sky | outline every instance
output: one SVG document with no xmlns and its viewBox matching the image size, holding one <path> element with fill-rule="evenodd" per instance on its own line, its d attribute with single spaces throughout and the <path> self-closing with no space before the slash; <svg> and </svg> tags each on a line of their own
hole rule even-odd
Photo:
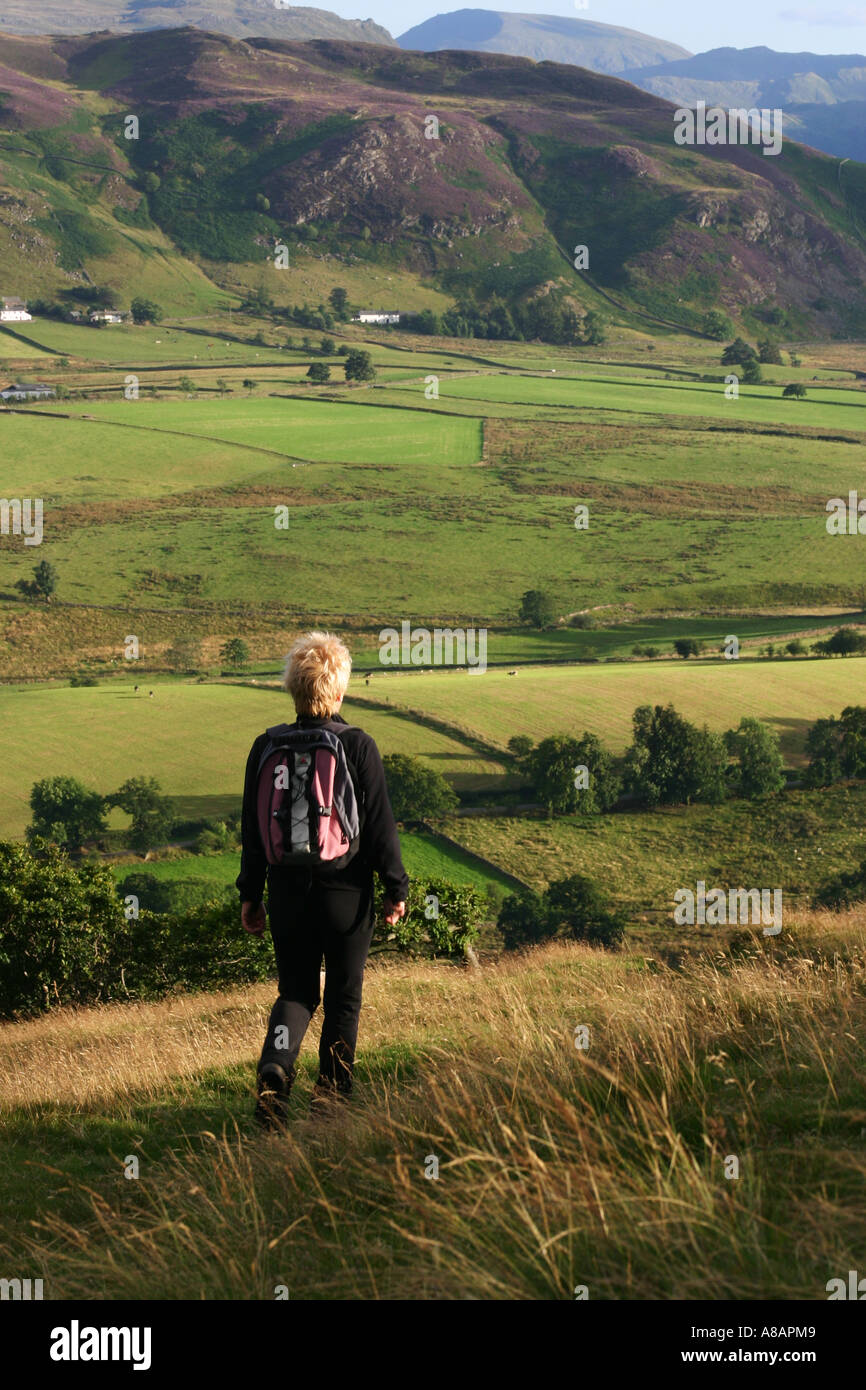
<svg viewBox="0 0 866 1390">
<path fill-rule="evenodd" d="M 790 0 L 702 0 L 591 0 L 579 9 L 571 0 L 514 0 L 510 3 L 451 0 L 315 0 L 321 6 L 348 18 L 373 18 L 397 36 L 434 15 L 462 8 L 505 9 L 515 12 L 564 15 L 629 28 L 679 44 L 695 53 L 722 46 L 741 48 L 763 45 L 781 51 L 808 51 L 827 54 L 866 53 L 866 0 L 850 3 L 828 0 L 823 4 L 797 3 Z"/>
</svg>

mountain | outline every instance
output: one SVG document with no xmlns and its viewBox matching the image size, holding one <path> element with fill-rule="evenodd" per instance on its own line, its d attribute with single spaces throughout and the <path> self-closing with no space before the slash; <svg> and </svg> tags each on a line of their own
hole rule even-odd
<svg viewBox="0 0 866 1390">
<path fill-rule="evenodd" d="M 688 57 L 688 49 L 632 30 L 595 22 L 550 15 L 519 14 L 478 9 L 463 9 L 434 17 L 402 34 L 397 41 L 402 48 L 421 51 L 464 50 L 509 54 L 535 60 L 574 64 L 598 72 L 618 74 L 628 69 L 669 62 Z"/>
<path fill-rule="evenodd" d="M 196 276 L 212 285 L 238 286 L 251 265 L 268 293 L 297 303 L 297 282 L 274 271 L 274 247 L 285 242 L 291 267 L 304 258 L 337 284 L 343 268 L 378 280 L 393 270 L 508 322 L 510 305 L 566 304 L 577 315 L 615 303 L 628 322 L 662 321 L 695 331 L 710 308 L 724 308 L 757 334 L 763 324 L 788 337 L 855 336 L 866 330 L 866 166 L 837 162 L 789 141 L 776 158 L 746 145 L 683 147 L 674 142 L 674 106 L 626 82 L 576 67 L 493 54 L 412 52 L 360 42 L 241 40 L 188 28 L 139 34 L 0 39 L 0 261 L 4 294 L 56 296 L 88 283 L 135 293 L 163 276 L 157 302 L 180 303 Z M 574 270 L 575 246 L 589 247 L 589 271 Z M 131 111 L 138 120 L 137 139 L 124 135 Z"/>
<path fill-rule="evenodd" d="M 709 105 L 779 107 L 784 111 L 785 125 L 795 139 L 832 154 L 862 160 L 866 159 L 866 55 L 826 55 L 776 52 L 763 46 L 746 49 L 719 48 L 687 58 L 632 69 L 624 76 L 644 89 L 681 105 L 693 105 L 700 99 Z"/>
<path fill-rule="evenodd" d="M 387 31 L 372 20 L 346 20 L 327 10 L 286 5 L 276 0 L 166 0 L 162 4 L 147 0 L 54 0 L 41 0 L 37 6 L 30 0 L 0 0 L 0 31 L 22 35 L 49 34 L 81 34 L 98 30 L 133 31 L 192 26 L 240 37 L 257 36 L 301 40 L 318 38 L 351 40 L 391 45 L 396 42 Z"/>
</svg>

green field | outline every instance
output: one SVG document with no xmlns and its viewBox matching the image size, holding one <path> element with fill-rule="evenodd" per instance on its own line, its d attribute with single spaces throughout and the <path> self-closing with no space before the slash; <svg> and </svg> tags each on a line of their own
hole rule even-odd
<svg viewBox="0 0 866 1390">
<path fill-rule="evenodd" d="M 745 716 L 760 718 L 778 730 L 785 755 L 793 762 L 800 761 L 806 729 L 818 718 L 840 713 L 844 706 L 863 702 L 866 685 L 866 657 L 777 661 L 677 660 L 560 668 L 524 668 L 514 677 L 498 669 L 476 674 L 460 671 L 389 675 L 376 683 L 376 694 L 395 708 L 412 709 L 447 721 L 471 736 L 480 736 L 504 748 L 512 735 L 525 734 L 537 739 L 551 734 L 593 732 L 618 753 L 630 742 L 632 713 L 639 704 L 672 704 L 689 719 L 720 731 L 736 725 Z"/>
<path fill-rule="evenodd" d="M 674 934 L 674 893 L 683 886 L 694 890 L 699 879 L 709 888 L 781 888 L 789 911 L 806 908 L 817 886 L 841 871 L 850 871 L 866 857 L 866 784 L 852 784 L 813 791 L 793 790 L 763 802 L 728 801 L 716 807 L 701 805 L 659 808 L 652 812 L 626 811 L 585 819 L 572 816 L 544 819 L 449 817 L 444 828 L 452 838 L 541 891 L 550 882 L 577 873 L 586 874 L 627 910 L 633 930 L 658 930 L 667 936 Z"/>
<path fill-rule="evenodd" d="M 66 400 L 4 419 L 4 486 L 11 495 L 43 495 L 46 515 L 44 555 L 59 569 L 58 600 L 86 604 L 190 609 L 192 626 L 200 606 L 240 604 L 385 624 L 410 619 L 514 627 L 524 588 L 546 587 L 562 615 L 606 605 L 649 615 L 677 609 L 775 609 L 832 604 L 863 608 L 864 587 L 857 563 L 862 537 L 828 535 L 826 503 L 858 486 L 864 392 L 823 388 L 805 402 L 779 401 L 777 386 L 728 403 L 714 386 L 663 382 L 656 364 L 590 363 L 556 350 L 562 379 L 510 372 L 448 377 L 461 361 L 450 347 L 423 346 L 417 356 L 387 345 L 373 350 L 395 376 L 411 373 L 415 382 L 313 395 L 298 383 L 305 363 L 288 354 L 281 367 L 226 365 L 231 396 L 215 396 L 219 364 L 198 361 L 193 370 L 209 391 L 191 400 L 176 394 L 177 379 L 159 367 L 159 383 L 173 388 L 169 399 Z M 252 351 L 236 344 L 162 327 L 119 331 L 116 344 L 149 345 L 156 368 L 163 352 Z M 34 556 L 19 543 L 0 546 L 0 595 L 27 576 Z M 91 353 L 116 331 L 49 325 Z M 101 383 L 119 396 L 130 361 L 102 372 Z M 423 378 L 442 370 L 439 400 L 425 400 Z M 290 508 L 290 531 L 275 531 L 273 509 Z M 576 505 L 589 508 L 588 530 L 574 530 Z M 340 555 L 341 572 L 322 571 L 321 555 Z M 256 384 L 253 395 L 241 385 L 247 371 Z M 478 366 L 473 343 L 465 364 Z M 494 349 L 507 362 L 509 344 Z M 518 361 L 534 361 L 526 346 Z"/>
<path fill-rule="evenodd" d="M 289 459 L 399 465 L 426 464 L 435 456 L 443 466 L 465 466 L 479 462 L 481 435 L 479 424 L 431 413 L 370 411 L 362 406 L 329 404 L 297 399 L 256 399 L 240 400 L 212 400 L 157 402 L 142 399 L 114 404 L 94 402 L 66 407 L 76 415 L 87 414 L 99 421 L 111 421 L 144 430 L 167 430 L 272 450 Z"/>
<path fill-rule="evenodd" d="M 153 776 L 173 799 L 179 816 L 217 816 L 239 808 L 246 760 L 252 742 L 267 726 L 292 717 L 289 699 L 279 692 L 238 686 L 163 681 L 146 683 L 135 696 L 131 680 L 95 688 L 0 687 L 0 835 L 21 836 L 29 820 L 28 798 L 34 781 L 55 774 L 75 775 L 105 795 L 132 776 Z M 466 744 L 390 713 L 356 709 L 347 701 L 344 717 L 368 730 L 384 753 L 417 753 L 461 788 L 478 791 L 497 784 L 504 772 L 503 764 L 483 757 Z"/>
<path fill-rule="evenodd" d="M 809 387 L 806 400 L 782 399 L 781 388 L 768 385 L 741 386 L 738 400 L 727 400 L 722 385 L 707 383 L 682 384 L 646 379 L 638 383 L 592 375 L 587 372 L 578 378 L 518 377 L 513 375 L 481 376 L 450 381 L 439 397 L 455 396 L 475 400 L 551 406 L 569 410 L 616 410 L 635 415 L 706 416 L 727 423 L 732 420 L 752 424 L 781 423 L 798 427 L 866 431 L 866 392 L 856 389 L 831 390 L 822 386 Z M 424 387 L 404 388 L 419 391 Z"/>
<path fill-rule="evenodd" d="M 443 877 L 455 883 L 471 885 L 483 890 L 491 884 L 507 890 L 513 887 L 506 875 L 487 868 L 469 853 L 465 853 L 434 836 L 418 831 L 401 831 L 400 842 L 404 865 L 413 879 L 428 879 Z M 239 852 L 228 852 L 219 854 L 204 854 L 143 862 L 130 860 L 112 866 L 116 878 L 121 881 L 128 873 L 141 871 L 162 881 L 177 882 L 195 879 L 209 882 L 216 888 L 233 886 L 239 871 Z"/>
</svg>

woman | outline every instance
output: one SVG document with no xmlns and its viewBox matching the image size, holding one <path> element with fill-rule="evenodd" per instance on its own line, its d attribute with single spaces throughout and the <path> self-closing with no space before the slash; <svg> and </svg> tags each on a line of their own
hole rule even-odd
<svg viewBox="0 0 866 1390">
<path fill-rule="evenodd" d="M 319 1076 L 313 1094 L 313 1113 L 323 1113 L 334 1097 L 346 1097 L 351 1091 L 364 968 L 373 932 L 373 874 L 377 871 L 385 889 L 385 921 L 392 926 L 405 914 L 408 883 L 378 747 L 368 734 L 347 724 L 339 713 L 351 670 L 351 657 L 343 642 L 329 633 L 311 632 L 294 643 L 286 663 L 283 686 L 293 697 L 297 718 L 291 729 L 328 729 L 342 744 L 361 812 L 358 850 L 344 867 L 330 868 L 321 862 L 300 867 L 269 864 L 258 826 L 258 776 L 269 735 L 263 734 L 254 743 L 247 762 L 242 821 L 242 861 L 237 883 L 242 905 L 242 925 L 246 931 L 261 938 L 267 925 L 262 893 L 267 879 L 269 923 L 278 967 L 279 995 L 273 1008 L 258 1068 L 257 1121 L 270 1128 L 285 1121 L 289 1093 L 296 1074 L 295 1063 L 308 1025 L 320 1001 L 320 968 L 325 957 L 324 1017 L 319 1049 Z"/>
</svg>

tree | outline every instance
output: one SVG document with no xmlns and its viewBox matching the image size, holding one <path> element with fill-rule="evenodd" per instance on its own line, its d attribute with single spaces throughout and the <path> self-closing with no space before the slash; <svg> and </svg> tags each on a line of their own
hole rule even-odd
<svg viewBox="0 0 866 1390">
<path fill-rule="evenodd" d="M 705 336 L 721 341 L 730 336 L 733 330 L 733 323 L 728 315 L 718 310 L 710 310 L 705 314 L 702 325 L 702 330 Z"/>
<path fill-rule="evenodd" d="M 196 385 L 193 379 L 187 375 L 179 378 L 179 390 L 188 394 L 194 394 L 197 389 Z"/>
<path fill-rule="evenodd" d="M 111 871 L 106 865 L 74 865 L 63 851 L 38 839 L 29 847 L 0 842 L 0 1014 L 7 1018 L 14 1014 L 36 1014 L 64 1004 L 90 1004 L 105 998 L 115 984 L 120 985 L 120 968 L 124 962 L 127 925 Z"/>
<path fill-rule="evenodd" d="M 730 730 L 724 735 L 726 748 L 731 756 L 737 759 L 737 766 L 729 771 L 729 779 L 735 794 L 750 800 L 760 799 L 776 793 L 785 785 L 784 766 L 779 746 L 779 736 L 765 723 L 755 718 L 743 717 L 735 730 Z"/>
<path fill-rule="evenodd" d="M 674 641 L 673 646 L 677 655 L 685 659 L 700 655 L 702 648 L 702 644 L 695 639 L 681 638 Z"/>
<path fill-rule="evenodd" d="M 763 379 L 761 369 L 757 358 L 753 357 L 744 362 L 741 369 L 741 379 L 744 384 L 759 384 Z"/>
<path fill-rule="evenodd" d="M 245 378 L 242 383 L 243 387 L 248 390 L 248 394 L 251 394 L 256 385 L 255 379 Z"/>
<path fill-rule="evenodd" d="M 543 896 L 527 888 L 504 898 L 497 919 L 497 925 L 502 933 L 505 949 L 512 950 L 540 942 L 547 937 L 547 915 Z"/>
<path fill-rule="evenodd" d="M 610 905 L 607 895 L 591 880 L 581 875 L 574 875 L 551 883 L 545 893 L 540 895 L 527 887 L 505 898 L 497 919 L 497 925 L 502 933 L 506 951 L 554 939 L 574 939 L 612 947 L 622 939 L 627 919 L 624 913 Z"/>
<path fill-rule="evenodd" d="M 197 669 L 201 662 L 201 640 L 191 635 L 181 635 L 176 638 L 167 653 L 167 662 L 174 671 L 191 671 Z"/>
<path fill-rule="evenodd" d="M 106 829 L 103 798 L 96 792 L 89 789 L 76 778 L 63 775 L 44 779 L 33 785 L 30 796 L 32 821 L 26 832 L 28 841 L 32 843 L 37 839 L 43 839 L 65 848 L 75 850 L 80 848 L 84 840 L 94 838 L 104 833 Z"/>
<path fill-rule="evenodd" d="M 522 595 L 519 615 L 522 622 L 529 626 L 540 628 L 548 627 L 554 623 L 556 615 L 552 597 L 546 591 L 538 590 L 528 590 Z"/>
<path fill-rule="evenodd" d="M 32 580 L 23 579 L 16 581 L 16 588 L 28 596 L 44 599 L 48 603 L 56 591 L 58 579 L 57 571 L 53 565 L 46 560 L 42 560 L 34 567 Z"/>
<path fill-rule="evenodd" d="M 748 361 L 756 359 L 756 353 L 749 343 L 738 337 L 724 349 L 721 358 L 721 365 L 730 365 L 743 364 Z"/>
<path fill-rule="evenodd" d="M 163 311 L 154 301 L 141 297 L 135 297 L 131 303 L 131 312 L 134 323 L 139 324 L 149 323 L 157 324 L 163 319 Z"/>
<path fill-rule="evenodd" d="M 564 736 L 551 736 L 541 741 L 526 757 L 526 769 L 533 782 L 537 794 L 547 807 L 549 812 L 595 814 L 610 809 L 619 795 L 619 779 L 614 771 L 613 758 L 594 735 L 585 731 L 581 739 Z"/>
<path fill-rule="evenodd" d="M 391 754 L 384 757 L 383 761 L 392 809 L 396 820 L 417 820 L 445 815 L 457 806 L 458 798 L 448 782 L 439 772 L 423 763 L 419 758 L 400 754 Z"/>
<path fill-rule="evenodd" d="M 220 649 L 220 656 L 222 661 L 236 669 L 245 667 L 250 659 L 250 652 L 246 642 L 236 637 L 227 640 Z"/>
<path fill-rule="evenodd" d="M 778 344 L 768 338 L 758 341 L 758 349 L 759 359 L 761 363 L 777 365 L 782 365 L 782 356 Z"/>
<path fill-rule="evenodd" d="M 827 908 L 837 911 L 844 910 L 866 899 L 866 858 L 857 868 L 849 872 L 842 872 L 825 882 L 818 891 L 813 901 L 813 906 L 817 908 Z"/>
<path fill-rule="evenodd" d="M 860 633 L 855 627 L 847 626 L 836 630 L 830 638 L 814 644 L 815 650 L 824 655 L 835 656 L 835 655 L 846 656 L 863 653 L 866 649 L 866 633 Z"/>
<path fill-rule="evenodd" d="M 508 739 L 507 748 L 513 755 L 519 761 L 527 757 L 531 752 L 533 748 L 533 741 L 528 735 L 515 735 Z"/>
<path fill-rule="evenodd" d="M 320 342 L 319 350 L 323 356 L 330 356 L 334 354 L 336 349 L 336 344 L 334 339 L 329 337 L 324 337 Z"/>
<path fill-rule="evenodd" d="M 141 185 L 146 194 L 152 194 L 158 191 L 161 185 L 161 181 L 158 175 L 153 171 L 146 171 L 142 177 L 141 181 Z"/>
<path fill-rule="evenodd" d="M 270 201 L 263 193 L 257 193 L 255 199 L 255 208 L 260 212 L 265 214 L 269 212 L 271 207 Z"/>
<path fill-rule="evenodd" d="M 376 373 L 370 353 L 359 349 L 353 349 L 346 355 L 344 367 L 346 380 L 371 381 L 375 379 Z"/>
<path fill-rule="evenodd" d="M 221 398 L 225 396 L 229 388 L 229 384 L 226 378 L 221 377 L 217 379 L 216 384 Z"/>
<path fill-rule="evenodd" d="M 689 803 L 699 799 L 716 801 L 724 795 L 727 755 L 722 738 L 691 724 L 670 705 L 640 706 L 633 713 L 634 739 L 625 756 L 625 786 L 645 805 Z"/>
<path fill-rule="evenodd" d="M 308 369 L 307 376 L 312 384 L 325 384 L 330 380 L 331 370 L 328 364 L 320 362 L 313 362 Z"/>
<path fill-rule="evenodd" d="M 162 795 L 159 783 L 152 778 L 137 777 L 127 780 L 118 790 L 106 798 L 106 804 L 118 807 L 131 816 L 132 820 L 128 841 L 132 847 L 147 850 L 167 839 L 174 818 L 171 802 Z"/>
<path fill-rule="evenodd" d="M 593 310 L 589 310 L 583 318 L 581 329 L 581 340 L 584 345 L 597 345 L 605 343 L 605 334 L 606 322 L 602 315 Z"/>
<path fill-rule="evenodd" d="M 806 750 L 811 758 L 805 780 L 810 787 L 825 786 L 844 778 L 866 778 L 866 706 L 850 706 L 844 708 L 838 721 L 834 716 L 819 720 L 807 731 Z"/>
<path fill-rule="evenodd" d="M 547 921 L 549 934 L 554 937 L 566 937 L 611 946 L 621 941 L 627 921 L 626 913 L 610 907 L 608 896 L 587 876 L 573 875 L 550 883 L 546 896 Z"/>
<path fill-rule="evenodd" d="M 806 388 L 799 382 L 790 383 L 783 388 L 782 397 L 801 399 L 806 398 L 807 394 Z"/>
<path fill-rule="evenodd" d="M 785 650 L 792 656 L 798 656 L 806 654 L 807 650 L 806 644 L 800 639 L 793 639 L 786 644 Z"/>
<path fill-rule="evenodd" d="M 348 316 L 348 291 L 342 287 L 334 287 L 329 294 L 329 302 L 337 319 L 343 322 Z"/>
</svg>

